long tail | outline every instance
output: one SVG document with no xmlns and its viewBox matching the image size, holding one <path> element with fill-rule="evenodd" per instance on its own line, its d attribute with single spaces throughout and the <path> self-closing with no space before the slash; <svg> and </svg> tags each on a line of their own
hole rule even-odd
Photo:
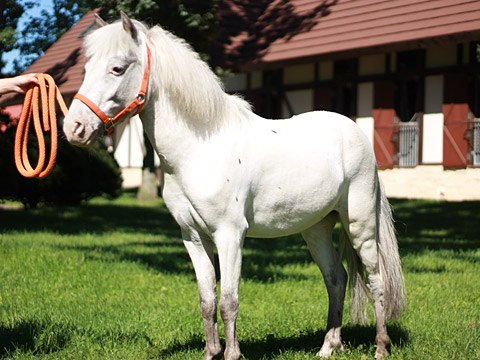
<svg viewBox="0 0 480 360">
<path fill-rule="evenodd" d="M 385 195 L 383 187 L 378 178 L 377 203 L 376 207 L 377 233 L 377 247 L 379 266 L 379 272 L 384 284 L 385 315 L 387 320 L 399 318 L 405 307 L 406 302 L 404 281 L 394 225 L 391 207 Z M 360 259 L 352 246 L 345 231 L 342 230 L 340 236 L 340 252 L 347 261 L 349 278 L 350 298 L 350 309 L 352 322 L 364 324 L 368 321 L 367 310 L 367 306 L 371 298 L 369 291 L 366 285 L 366 275 L 364 267 Z"/>
</svg>

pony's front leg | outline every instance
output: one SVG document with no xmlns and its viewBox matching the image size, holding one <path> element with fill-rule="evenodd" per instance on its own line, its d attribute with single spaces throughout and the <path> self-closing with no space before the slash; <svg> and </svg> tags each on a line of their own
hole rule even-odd
<svg viewBox="0 0 480 360">
<path fill-rule="evenodd" d="M 239 293 L 239 285 L 241 277 L 242 251 L 244 236 L 244 232 L 240 233 L 235 231 L 227 231 L 223 232 L 217 232 L 213 238 L 217 247 L 220 265 L 221 279 L 220 313 L 224 324 L 225 333 L 226 347 L 224 356 L 225 360 L 240 360 L 241 354 L 237 337 L 236 324 L 239 303 L 238 299 Z"/>
<path fill-rule="evenodd" d="M 213 245 L 211 240 L 204 236 L 186 231 L 182 231 L 185 246 L 190 256 L 195 270 L 198 286 L 201 310 L 204 322 L 205 334 L 206 340 L 204 360 L 221 359 L 223 354 L 219 338 L 217 320 L 217 299 L 215 273 L 214 264 Z"/>
</svg>

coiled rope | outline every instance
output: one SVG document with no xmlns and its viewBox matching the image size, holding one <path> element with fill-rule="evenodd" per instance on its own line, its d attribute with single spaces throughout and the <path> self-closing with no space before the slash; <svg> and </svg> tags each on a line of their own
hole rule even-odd
<svg viewBox="0 0 480 360">
<path fill-rule="evenodd" d="M 68 109 L 58 88 L 55 83 L 54 79 L 48 74 L 35 74 L 40 83 L 32 87 L 26 92 L 22 112 L 16 130 L 14 151 L 15 163 L 19 173 L 25 177 L 32 178 L 42 178 L 49 174 L 55 163 L 57 151 L 57 121 L 55 100 L 57 101 L 65 117 Z M 37 165 L 33 169 L 30 163 L 28 155 L 28 136 L 30 124 L 32 119 L 37 139 L 38 147 L 38 156 Z M 43 132 L 50 132 L 50 151 L 47 165 L 45 167 L 46 153 L 46 147 Z M 39 97 L 40 97 L 43 126 L 43 130 L 40 118 L 40 110 Z"/>
</svg>

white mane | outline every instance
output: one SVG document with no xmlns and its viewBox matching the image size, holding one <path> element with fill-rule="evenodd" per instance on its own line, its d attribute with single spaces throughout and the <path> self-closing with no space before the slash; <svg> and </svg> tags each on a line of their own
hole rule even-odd
<svg viewBox="0 0 480 360">
<path fill-rule="evenodd" d="M 246 119 L 251 111 L 250 105 L 240 97 L 226 93 L 221 82 L 209 67 L 191 47 L 188 43 L 160 27 L 155 26 L 149 29 L 139 21 L 134 21 L 136 28 L 146 35 L 152 54 L 152 67 L 150 71 L 150 92 L 167 95 L 176 109 L 183 114 L 183 118 L 187 119 L 192 122 L 195 127 L 212 127 L 217 128 L 226 123 L 238 122 Z M 86 58 L 96 55 L 107 59 L 111 54 L 120 53 L 138 57 L 138 48 L 134 46 L 129 34 L 123 31 L 121 22 L 117 22 L 107 26 L 103 27 L 89 35 L 85 42 Z"/>
</svg>

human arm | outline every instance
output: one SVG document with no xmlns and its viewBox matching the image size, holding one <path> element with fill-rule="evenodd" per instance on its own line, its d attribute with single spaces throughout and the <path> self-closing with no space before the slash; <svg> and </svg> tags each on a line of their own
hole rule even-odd
<svg viewBox="0 0 480 360">
<path fill-rule="evenodd" d="M 38 84 L 38 80 L 35 76 L 35 74 L 26 74 L 24 75 L 20 75 L 15 77 L 9 78 L 0 79 L 0 95 L 2 95 L 13 92 L 21 93 L 25 93 L 31 86 Z"/>
</svg>

